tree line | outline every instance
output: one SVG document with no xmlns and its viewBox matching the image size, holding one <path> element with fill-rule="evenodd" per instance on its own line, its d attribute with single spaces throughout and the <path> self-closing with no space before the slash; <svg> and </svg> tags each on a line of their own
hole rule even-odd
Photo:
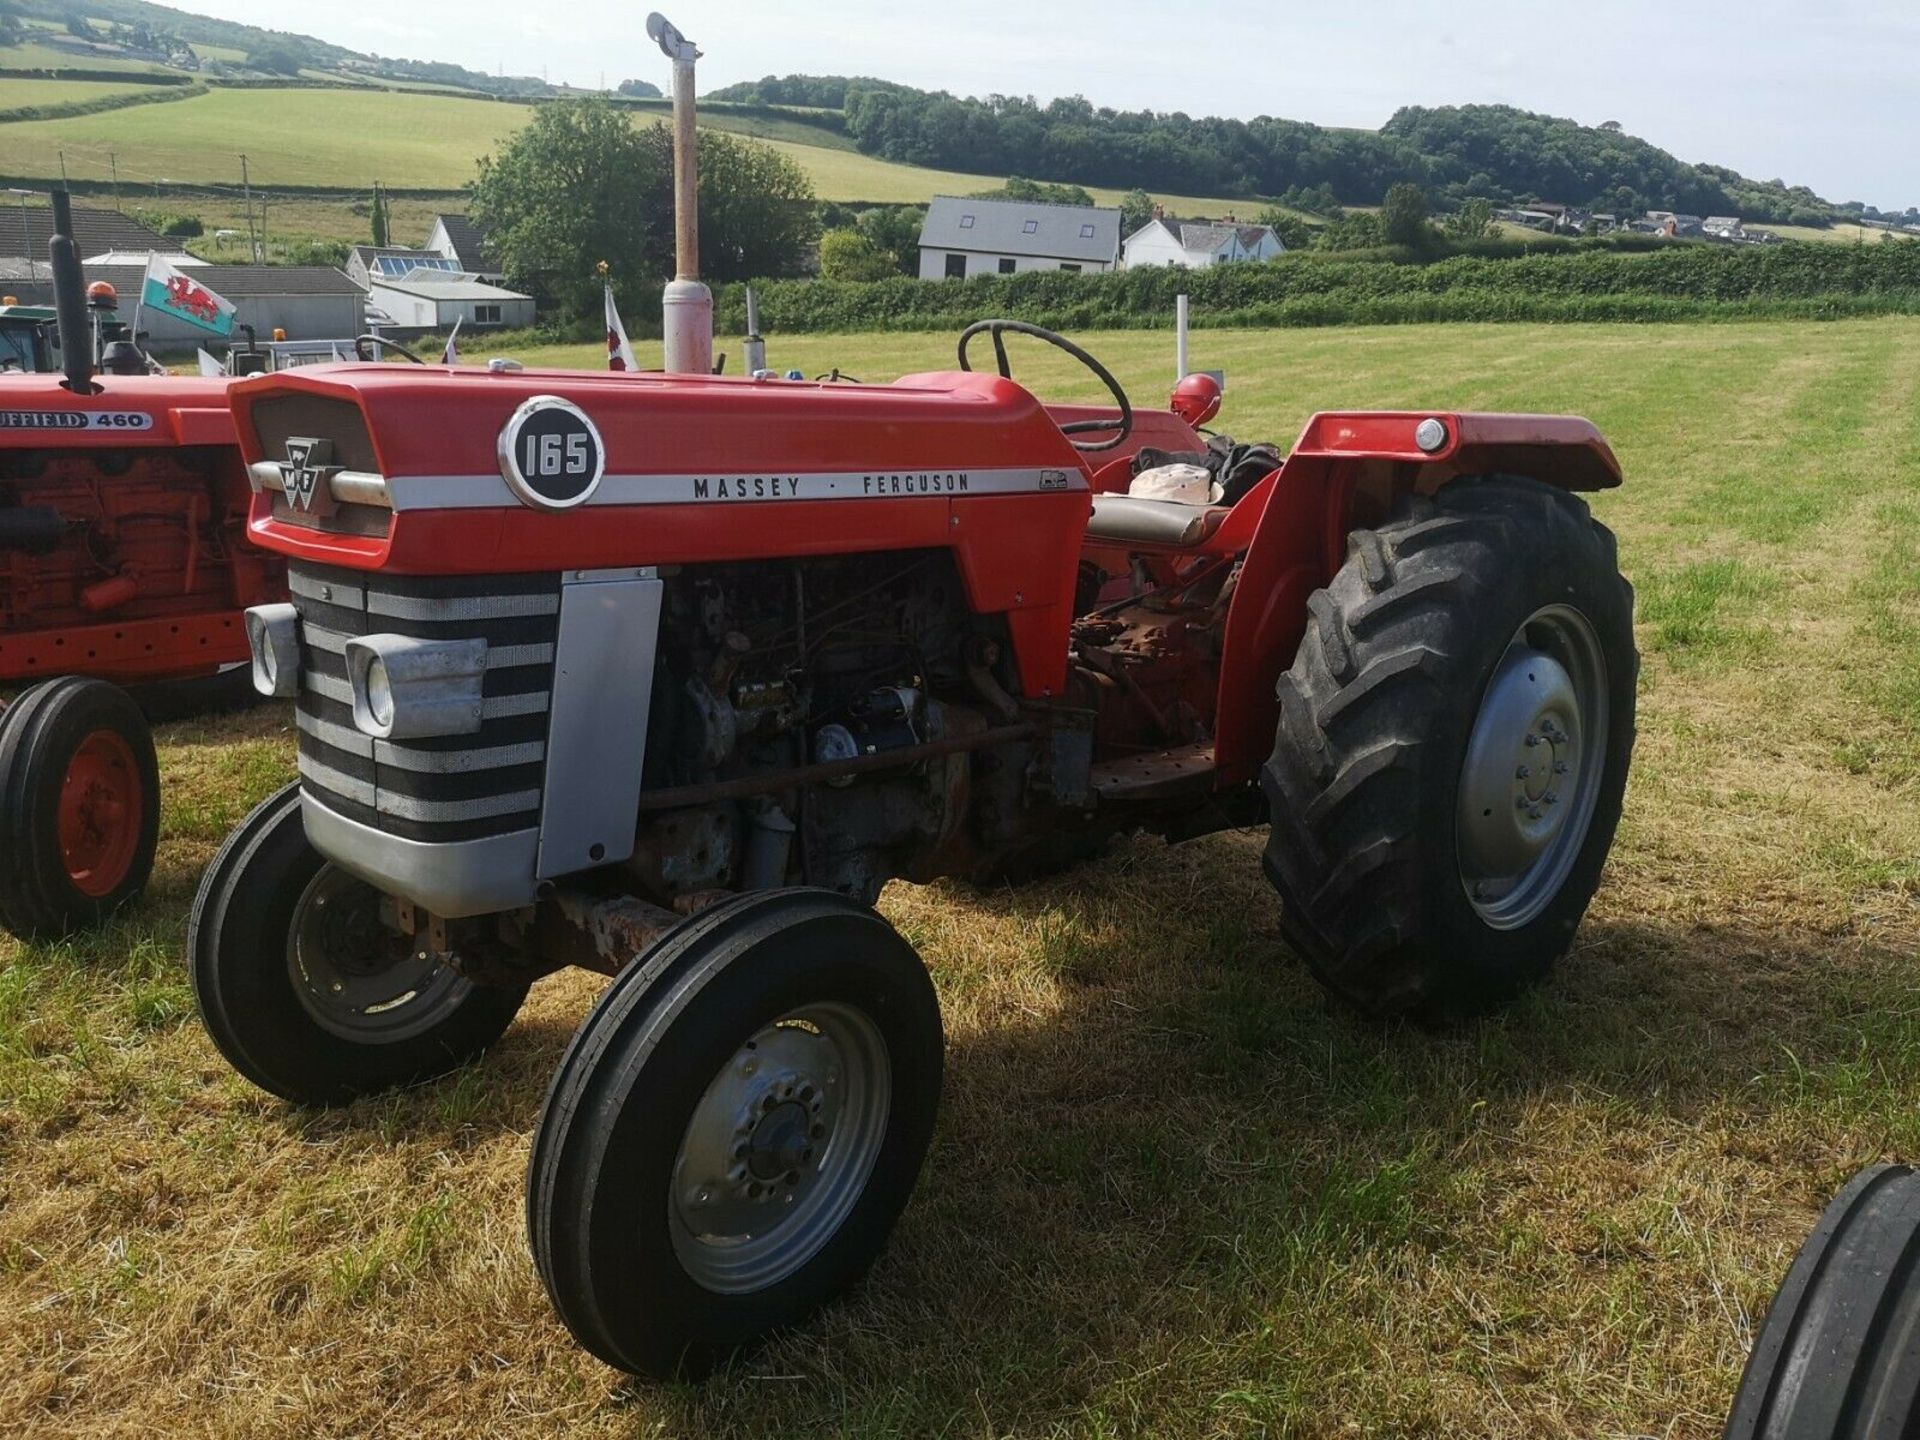
<svg viewBox="0 0 1920 1440">
<path fill-rule="evenodd" d="M 1827 223 L 1837 208 L 1806 188 L 1753 180 L 1720 166 L 1690 165 L 1611 122 L 1597 127 L 1505 106 L 1404 107 L 1377 132 L 1330 128 L 1265 115 L 1246 120 L 1098 107 L 1076 95 L 1042 104 L 1022 96 L 959 97 L 858 77 L 792 75 L 725 87 L 711 98 L 842 109 L 848 133 L 864 153 L 935 168 L 1023 174 L 1051 181 L 1193 193 L 1278 197 L 1287 192 L 1323 192 L 1331 202 L 1377 206 L 1395 183 L 1418 184 L 1444 210 L 1478 197 L 1500 205 L 1535 200 L 1632 213 L 1655 208 L 1784 223 Z"/>
</svg>

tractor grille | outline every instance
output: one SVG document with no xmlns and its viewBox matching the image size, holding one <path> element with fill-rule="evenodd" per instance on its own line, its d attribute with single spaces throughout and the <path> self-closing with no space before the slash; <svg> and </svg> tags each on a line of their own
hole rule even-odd
<svg viewBox="0 0 1920 1440">
<path fill-rule="evenodd" d="M 290 567 L 290 588 L 301 622 L 301 687 L 296 710 L 299 767 L 303 788 L 331 809 L 384 832 L 419 841 L 448 843 L 538 827 L 560 600 L 559 574 L 471 577 L 408 577 L 296 563 Z M 399 741 L 373 740 L 354 727 L 344 651 L 347 639 L 368 634 L 400 634 L 422 639 L 485 639 L 489 645 L 481 730 L 471 735 Z"/>
</svg>

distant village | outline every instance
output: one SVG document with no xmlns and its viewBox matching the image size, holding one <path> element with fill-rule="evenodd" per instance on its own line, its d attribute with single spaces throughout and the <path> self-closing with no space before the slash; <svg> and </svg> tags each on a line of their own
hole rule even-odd
<svg viewBox="0 0 1920 1440">
<path fill-rule="evenodd" d="M 1749 226 L 1738 216 L 1700 216 L 1663 210 L 1649 210 L 1636 217 L 1601 211 L 1588 211 L 1568 206 L 1545 203 L 1495 210 L 1495 218 L 1506 223 L 1551 234 L 1574 235 L 1601 235 L 1623 232 L 1679 238 L 1704 239 L 1736 244 L 1779 244 L 1783 238 L 1770 230 Z"/>
</svg>

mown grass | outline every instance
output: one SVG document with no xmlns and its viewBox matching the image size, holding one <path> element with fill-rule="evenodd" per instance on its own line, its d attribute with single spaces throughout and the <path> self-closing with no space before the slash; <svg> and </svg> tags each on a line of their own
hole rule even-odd
<svg viewBox="0 0 1920 1440">
<path fill-rule="evenodd" d="M 890 1250 L 858 1296 L 703 1387 L 629 1385 L 582 1355 L 552 1318 L 523 1248 L 519 1183 L 545 1081 L 597 983 L 575 975 L 544 982 L 495 1054 L 448 1081 L 330 1113 L 300 1113 L 258 1095 L 219 1062 L 188 1013 L 178 951 L 195 873 L 245 807 L 292 773 L 286 717 L 273 709 L 165 729 L 166 836 L 153 897 L 109 933 L 51 949 L 0 943 L 0 1411 L 17 1433 L 756 1435 L 1716 1435 L 1763 1305 L 1826 1197 L 1862 1162 L 1920 1152 L 1920 321 L 1798 327 L 1470 327 L 1197 335 L 1194 363 L 1228 370 L 1226 429 L 1288 441 L 1312 408 L 1391 406 L 1585 411 L 1610 434 L 1630 479 L 1595 501 L 1641 594 L 1641 741 L 1627 812 L 1606 884 L 1558 977 L 1502 1016 L 1443 1032 L 1364 1024 L 1331 1007 L 1280 941 L 1254 833 L 1120 847 L 1110 860 L 1020 892 L 892 886 L 882 907 L 929 959 L 947 1014 L 949 1082 L 929 1168 Z M 774 363 L 878 378 L 946 363 L 944 335 L 775 338 Z M 1146 404 L 1172 379 L 1167 336 L 1082 335 Z M 1042 394 L 1094 398 L 1092 384 L 1039 351 L 1015 359 Z"/>
</svg>

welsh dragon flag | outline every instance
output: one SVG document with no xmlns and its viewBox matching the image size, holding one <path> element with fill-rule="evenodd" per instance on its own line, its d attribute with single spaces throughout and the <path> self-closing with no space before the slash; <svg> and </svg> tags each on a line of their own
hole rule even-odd
<svg viewBox="0 0 1920 1440">
<path fill-rule="evenodd" d="M 605 287 L 605 317 L 608 352 L 608 370 L 613 371 L 637 372 L 638 367 L 616 305 L 611 284 L 607 283 Z"/>
<path fill-rule="evenodd" d="M 196 281 L 189 272 L 173 265 L 162 256 L 150 255 L 144 282 L 141 303 L 143 307 L 160 311 L 223 338 L 230 336 L 234 326 L 235 305 Z"/>
</svg>

